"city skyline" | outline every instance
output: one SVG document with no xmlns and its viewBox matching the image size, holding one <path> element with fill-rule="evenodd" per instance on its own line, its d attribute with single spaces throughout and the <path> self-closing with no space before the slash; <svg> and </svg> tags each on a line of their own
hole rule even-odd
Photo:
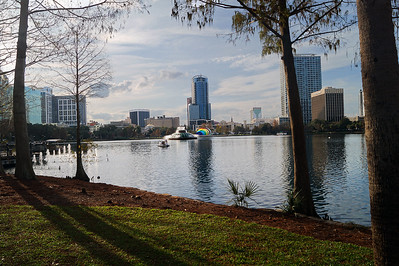
<svg viewBox="0 0 399 266">
<path fill-rule="evenodd" d="M 224 35 L 231 33 L 231 11 L 217 9 L 213 24 L 200 30 L 194 26 L 190 28 L 170 17 L 172 5 L 169 1 L 152 0 L 148 2 L 152 5 L 149 9 L 150 14 L 133 12 L 127 20 L 124 28 L 108 41 L 107 48 L 114 77 L 110 89 L 104 94 L 105 98 L 88 98 L 88 119 L 106 123 L 124 119 L 131 108 L 150 108 L 152 116 L 180 116 L 182 124 L 186 117 L 186 100 L 191 94 L 191 77 L 199 74 L 209 77 L 209 94 L 212 104 L 212 119 L 229 121 L 232 116 L 235 121 L 249 120 L 248 110 L 255 106 L 261 106 L 263 117 L 281 116 L 280 95 L 280 55 L 261 56 L 261 45 L 256 35 L 248 42 L 239 39 L 235 44 L 230 43 Z M 320 55 L 323 80 L 322 86 L 340 87 L 345 89 L 345 108 L 347 116 L 356 116 L 358 111 L 358 93 L 361 88 L 360 68 L 353 63 L 357 49 L 357 30 L 353 29 L 342 42 L 347 44 L 336 52 L 330 52 L 328 56 L 323 55 L 325 51 L 321 48 L 302 45 L 296 48 L 297 54 L 313 54 Z"/>
</svg>

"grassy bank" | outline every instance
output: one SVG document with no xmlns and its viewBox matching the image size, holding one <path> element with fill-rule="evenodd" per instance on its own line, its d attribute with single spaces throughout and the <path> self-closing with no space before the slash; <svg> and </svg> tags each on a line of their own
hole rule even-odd
<svg viewBox="0 0 399 266">
<path fill-rule="evenodd" d="M 316 240 L 311 238 L 264 226 L 210 215 L 199 215 L 169 210 L 153 210 L 137 208 L 115 207 L 60 207 L 56 206 L 35 208 L 30 206 L 2 206 L 0 210 L 0 265 L 48 265 L 53 263 L 75 265 L 100 264 L 104 265 L 143 264 L 173 265 L 184 264 L 322 264 L 341 264 L 366 265 L 372 263 L 372 250 L 348 244 Z"/>
</svg>

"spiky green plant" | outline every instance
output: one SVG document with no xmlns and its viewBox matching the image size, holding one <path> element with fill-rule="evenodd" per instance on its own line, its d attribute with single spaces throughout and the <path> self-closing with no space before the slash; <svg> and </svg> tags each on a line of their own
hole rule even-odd
<svg viewBox="0 0 399 266">
<path fill-rule="evenodd" d="M 238 182 L 228 179 L 229 189 L 229 191 L 233 196 L 232 200 L 229 202 L 233 202 L 235 206 L 246 207 L 248 207 L 248 204 L 247 199 L 250 199 L 256 202 L 252 197 L 258 192 L 259 188 L 257 184 L 251 181 L 245 182 L 244 188 L 241 187 Z"/>
<path fill-rule="evenodd" d="M 302 199 L 299 195 L 301 194 L 299 192 L 295 192 L 291 190 L 292 191 L 289 191 L 287 195 L 287 199 L 281 208 L 284 211 L 282 212 L 291 213 L 299 212 L 299 211 L 301 208 L 302 203 Z"/>
</svg>

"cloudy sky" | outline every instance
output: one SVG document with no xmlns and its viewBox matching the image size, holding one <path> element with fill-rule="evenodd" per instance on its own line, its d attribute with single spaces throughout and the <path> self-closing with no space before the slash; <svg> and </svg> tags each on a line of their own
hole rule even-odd
<svg viewBox="0 0 399 266">
<path fill-rule="evenodd" d="M 217 121 L 234 119 L 239 122 L 250 119 L 249 112 L 252 107 L 261 106 L 263 117 L 272 117 L 280 115 L 280 84 L 279 55 L 273 55 L 261 58 L 261 44 L 255 36 L 249 43 L 242 40 L 232 45 L 223 35 L 231 32 L 231 13 L 224 11 L 217 11 L 212 25 L 200 30 L 195 27 L 190 28 L 170 17 L 172 1 L 152 0 L 148 13 L 132 13 L 126 21 L 124 29 L 118 32 L 108 43 L 107 48 L 113 71 L 113 85 L 107 98 L 88 100 L 88 118 L 103 123 L 125 119 L 131 109 L 141 108 L 150 109 L 150 115 L 180 116 L 181 125 L 186 122 L 186 98 L 191 96 L 191 77 L 200 74 L 208 76 L 210 100 L 212 107 L 212 118 Z M 344 41 L 346 45 L 336 52 L 332 52 L 325 56 L 322 49 L 305 45 L 296 48 L 298 54 L 312 53 L 322 56 L 322 85 L 340 88 L 344 88 L 345 112 L 347 116 L 357 115 L 358 109 L 357 97 L 361 84 L 360 68 L 353 64 L 357 49 L 358 36 L 355 28 Z"/>
</svg>

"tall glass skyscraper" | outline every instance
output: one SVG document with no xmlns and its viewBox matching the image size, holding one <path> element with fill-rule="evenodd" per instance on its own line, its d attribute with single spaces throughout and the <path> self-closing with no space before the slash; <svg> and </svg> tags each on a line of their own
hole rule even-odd
<svg viewBox="0 0 399 266">
<path fill-rule="evenodd" d="M 200 124 L 208 122 L 211 118 L 211 105 L 209 101 L 208 78 L 201 75 L 197 75 L 192 78 L 192 97 L 188 100 L 187 104 L 188 112 L 187 110 L 188 119 L 188 123 L 190 128 L 196 125 L 200 125 Z"/>
<path fill-rule="evenodd" d="M 311 106 L 311 93 L 318 91 L 322 89 L 321 64 L 321 57 L 311 54 L 309 55 L 294 55 L 294 62 L 301 104 L 303 116 L 303 120 L 304 124 L 310 123 L 312 119 Z M 280 71 L 281 97 L 281 108 L 282 116 L 289 116 L 288 103 L 285 74 L 284 69 L 283 63 L 281 60 Z"/>
</svg>

